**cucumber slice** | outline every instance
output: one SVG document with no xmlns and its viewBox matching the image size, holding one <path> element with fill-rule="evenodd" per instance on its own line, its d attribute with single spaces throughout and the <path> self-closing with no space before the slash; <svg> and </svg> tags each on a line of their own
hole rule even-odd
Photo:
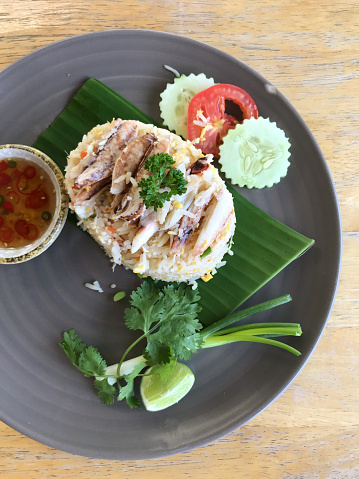
<svg viewBox="0 0 359 479">
<path fill-rule="evenodd" d="M 184 139 L 188 139 L 187 132 L 187 126 L 188 106 L 192 98 L 198 93 L 214 85 L 215 83 L 213 78 L 208 78 L 202 73 L 198 75 L 191 74 L 188 76 L 182 74 L 179 78 L 175 78 L 173 83 L 169 83 L 166 88 L 161 94 L 161 100 L 159 105 L 161 112 L 160 116 L 164 121 L 164 125 L 177 134 L 182 136 Z"/>
<path fill-rule="evenodd" d="M 289 148 L 291 146 L 283 131 L 275 123 L 261 117 L 257 119 L 252 118 L 245 121 L 241 124 L 236 125 L 235 129 L 230 130 L 227 135 L 223 138 L 223 143 L 220 147 L 220 157 L 219 161 L 222 166 L 221 170 L 231 182 L 241 187 L 256 188 L 270 187 L 274 184 L 278 183 L 282 178 L 286 176 L 288 168 L 290 164 L 288 160 L 290 156 Z"/>
</svg>

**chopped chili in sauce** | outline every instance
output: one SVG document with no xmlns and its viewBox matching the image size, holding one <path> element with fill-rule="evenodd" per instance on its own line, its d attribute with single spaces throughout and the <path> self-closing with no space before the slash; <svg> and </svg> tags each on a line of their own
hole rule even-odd
<svg viewBox="0 0 359 479">
<path fill-rule="evenodd" d="M 54 188 L 51 180 L 47 173 L 39 166 L 21 158 L 9 158 L 0 161 L 0 248 L 18 248 L 30 244 L 43 234 L 48 227 L 54 214 L 56 198 Z"/>
</svg>

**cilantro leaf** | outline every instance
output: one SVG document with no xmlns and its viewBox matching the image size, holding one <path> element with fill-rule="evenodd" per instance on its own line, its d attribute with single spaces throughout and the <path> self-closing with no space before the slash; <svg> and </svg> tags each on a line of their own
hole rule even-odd
<svg viewBox="0 0 359 479">
<path fill-rule="evenodd" d="M 175 163 L 171 155 L 164 153 L 159 153 L 148 158 L 145 162 L 145 169 L 153 174 L 147 178 L 143 178 L 137 185 L 141 188 L 140 192 L 140 196 L 144 201 L 147 208 L 153 206 L 155 211 L 159 208 L 163 207 L 164 202 L 170 200 L 171 197 L 176 194 L 181 195 L 185 193 L 187 182 L 182 171 L 173 167 Z"/>
<path fill-rule="evenodd" d="M 125 312 L 126 324 L 130 329 L 142 329 L 147 340 L 146 358 L 150 364 L 162 364 L 170 362 L 174 356 L 184 359 L 189 359 L 192 353 L 196 352 L 201 342 L 198 331 L 203 327 L 197 318 L 197 314 L 201 309 L 198 303 L 200 298 L 198 292 L 189 287 L 182 285 L 178 287 L 171 285 L 165 287 L 163 291 L 157 290 L 149 281 L 144 281 L 140 287 L 131 295 L 131 308 L 127 308 Z"/>
<path fill-rule="evenodd" d="M 86 344 L 82 342 L 80 338 L 77 335 L 76 330 L 72 329 L 63 334 L 63 342 L 59 344 L 62 349 L 73 364 L 78 365 L 79 358 L 81 354 L 86 348 Z"/>
<path fill-rule="evenodd" d="M 96 348 L 92 346 L 87 347 L 85 343 L 81 341 L 74 328 L 63 334 L 63 343 L 58 343 L 73 365 L 74 364 L 86 377 L 97 376 L 105 376 L 105 369 L 107 366 L 106 362 Z"/>
<path fill-rule="evenodd" d="M 112 385 L 109 384 L 107 378 L 102 379 L 104 380 L 95 380 L 94 383 L 95 388 L 98 390 L 98 395 L 102 400 L 105 405 L 108 405 L 113 403 L 116 392 L 116 388 Z"/>
<path fill-rule="evenodd" d="M 147 341 L 147 345 L 145 353 L 145 357 L 148 358 L 148 364 L 153 365 L 169 363 L 173 357 L 173 352 L 169 345 L 164 344 L 155 337 L 155 335 L 151 335 Z"/>
<path fill-rule="evenodd" d="M 148 338 L 148 344 L 147 349 L 154 358 L 153 343 L 170 346 L 175 356 L 185 360 L 190 359 L 191 355 L 197 351 L 200 342 L 200 338 L 197 332 L 202 329 L 202 325 L 197 318 L 197 314 L 202 308 L 198 305 L 199 297 L 198 292 L 189 287 L 185 287 L 182 285 L 176 290 L 173 285 L 163 288 L 166 319 L 162 319 L 159 329 Z"/>
<path fill-rule="evenodd" d="M 130 304 L 135 307 L 131 308 L 126 308 L 125 313 L 125 320 L 127 327 L 134 330 L 139 329 L 144 331 L 144 333 L 148 333 L 153 322 L 160 320 L 164 311 L 164 306 L 161 301 L 163 294 L 160 290 L 154 288 L 154 287 L 149 281 L 144 281 L 139 288 L 131 294 Z"/>
<path fill-rule="evenodd" d="M 125 375 L 122 379 L 126 381 L 126 385 L 120 387 L 120 391 L 117 400 L 120 401 L 125 398 L 128 405 L 132 408 L 142 408 L 139 399 L 135 396 L 134 391 L 134 380 L 139 374 L 146 365 L 144 361 L 134 367 L 132 373 Z"/>
<path fill-rule="evenodd" d="M 106 361 L 102 357 L 100 353 L 93 346 L 89 346 L 83 351 L 79 357 L 78 365 L 80 369 L 86 377 L 97 376 L 105 376 L 105 369 L 107 366 Z"/>
</svg>

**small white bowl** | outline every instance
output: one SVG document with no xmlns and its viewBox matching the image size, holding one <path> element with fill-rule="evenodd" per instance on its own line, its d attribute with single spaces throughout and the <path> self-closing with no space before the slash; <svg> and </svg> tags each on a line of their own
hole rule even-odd
<svg viewBox="0 0 359 479">
<path fill-rule="evenodd" d="M 55 210 L 52 219 L 44 233 L 32 243 L 23 247 L 17 248 L 0 248 L 0 263 L 10 264 L 23 262 L 34 258 L 46 250 L 56 239 L 60 233 L 66 221 L 68 210 L 68 197 L 64 183 L 64 179 L 61 171 L 54 161 L 45 154 L 38 150 L 29 146 L 14 144 L 7 144 L 5 145 L 0 145 L 0 160 L 7 158 L 22 158 L 34 164 L 38 165 L 46 171 L 52 181 L 56 197 Z"/>
</svg>

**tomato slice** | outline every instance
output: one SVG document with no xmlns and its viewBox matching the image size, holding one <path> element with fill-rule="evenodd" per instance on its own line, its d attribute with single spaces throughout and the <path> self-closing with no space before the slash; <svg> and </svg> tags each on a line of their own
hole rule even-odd
<svg viewBox="0 0 359 479">
<path fill-rule="evenodd" d="M 25 207 L 31 209 L 37 209 L 42 207 L 46 205 L 48 201 L 48 196 L 44 191 L 38 190 L 33 192 L 26 198 L 25 205 Z"/>
<path fill-rule="evenodd" d="M 238 87 L 228 84 L 217 84 L 199 93 L 193 97 L 189 105 L 188 112 L 187 131 L 189 140 L 194 140 L 199 139 L 199 141 L 194 143 L 197 148 L 201 149 L 203 153 L 212 154 L 216 157 L 219 157 L 219 146 L 229 129 L 233 129 L 240 121 L 225 112 L 225 101 L 230 100 L 240 107 L 243 115 L 243 119 L 258 118 L 258 110 L 255 103 L 248 93 Z"/>
<path fill-rule="evenodd" d="M 12 228 L 11 228 L 7 226 L 0 226 L 0 241 L 4 242 L 5 243 L 10 243 L 13 241 L 15 234 Z"/>
</svg>

